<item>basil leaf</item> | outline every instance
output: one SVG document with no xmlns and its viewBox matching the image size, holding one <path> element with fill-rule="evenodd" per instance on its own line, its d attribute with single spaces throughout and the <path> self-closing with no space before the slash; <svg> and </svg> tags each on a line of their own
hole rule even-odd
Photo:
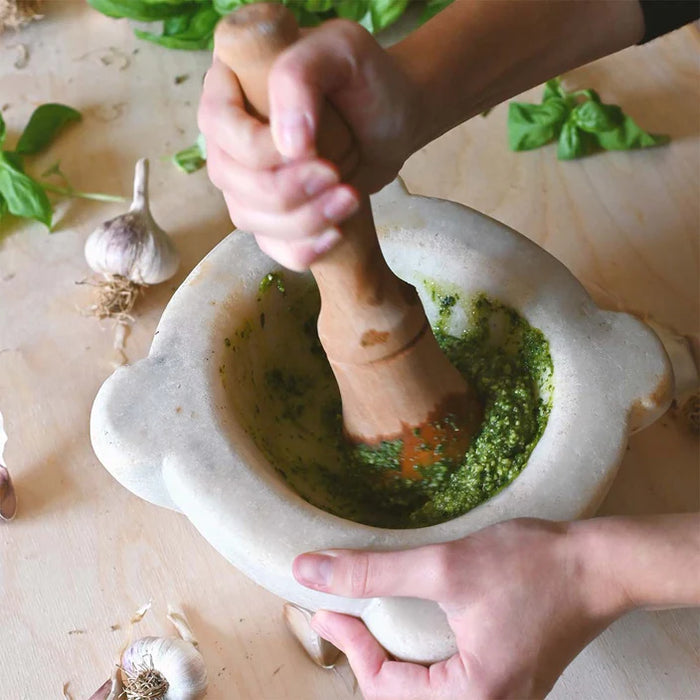
<svg viewBox="0 0 700 700">
<path fill-rule="evenodd" d="M 200 132 L 195 144 L 174 154 L 172 158 L 173 163 L 184 173 L 190 174 L 200 169 L 206 165 L 206 146 L 203 135 Z"/>
<path fill-rule="evenodd" d="M 232 12 L 240 6 L 247 3 L 245 0 L 213 0 L 213 6 L 216 11 L 221 15 L 226 15 Z"/>
<path fill-rule="evenodd" d="M 2 196 L 0 196 L 0 220 L 7 214 L 8 210 L 7 204 Z"/>
<path fill-rule="evenodd" d="M 595 102 L 600 103 L 601 101 L 599 94 L 595 90 L 591 89 L 582 89 L 584 90 L 579 90 L 573 93 L 573 97 L 578 97 L 583 96 Z"/>
<path fill-rule="evenodd" d="M 22 173 L 24 172 L 24 166 L 23 161 L 21 155 L 15 152 L 3 151 L 2 153 L 6 159 L 14 169 Z"/>
<path fill-rule="evenodd" d="M 557 156 L 559 160 L 569 160 L 582 157 L 589 154 L 593 150 L 594 143 L 590 135 L 578 127 L 573 119 L 569 118 L 563 126 L 559 138 L 557 152 Z"/>
<path fill-rule="evenodd" d="M 220 18 L 218 12 L 211 7 L 201 7 L 189 16 L 185 25 L 182 17 L 178 18 L 178 23 L 172 22 L 160 35 L 153 33 L 135 29 L 134 33 L 138 37 L 169 48 L 189 50 L 207 49 L 213 47 L 213 35 L 214 29 Z M 166 29 L 174 33 L 166 34 Z M 174 31 L 180 27 L 180 31 Z"/>
<path fill-rule="evenodd" d="M 47 147 L 60 130 L 68 123 L 82 120 L 80 112 L 63 104 L 48 103 L 40 106 L 33 112 L 20 138 L 16 148 L 16 153 L 27 154 L 35 154 Z"/>
<path fill-rule="evenodd" d="M 3 118 L 1 114 L 0 115 L 0 147 L 3 144 L 6 137 L 6 126 Z"/>
<path fill-rule="evenodd" d="M 424 9 L 419 19 L 419 23 L 425 23 L 444 9 L 454 1 L 452 0 L 428 0 Z"/>
<path fill-rule="evenodd" d="M 196 9 L 197 5 L 193 2 L 178 3 L 164 2 L 149 2 L 145 0 L 87 0 L 91 6 L 105 15 L 115 18 L 126 18 L 146 22 L 155 21 L 187 13 Z"/>
<path fill-rule="evenodd" d="M 508 115 L 508 138 L 510 148 L 515 151 L 520 151 L 533 149 L 548 143 L 558 136 L 560 130 L 569 113 L 569 108 L 563 99 L 553 97 L 540 105 L 524 103 L 510 103 Z"/>
<path fill-rule="evenodd" d="M 168 18 L 163 21 L 163 29 L 162 34 L 165 36 L 171 36 L 176 35 L 186 30 L 189 25 L 190 19 L 190 15 L 186 14 Z"/>
<path fill-rule="evenodd" d="M 561 80 L 557 77 L 546 82 L 542 98 L 542 102 L 545 102 L 550 99 L 555 98 L 559 98 L 563 99 L 567 96 L 561 85 Z"/>
<path fill-rule="evenodd" d="M 637 148 L 643 148 L 664 145 L 670 141 L 670 137 L 667 135 L 649 133 L 643 130 L 628 116 L 624 115 L 622 123 L 616 128 L 610 131 L 602 132 L 595 135 L 598 143 L 601 147 L 607 150 L 627 150 Z"/>
<path fill-rule="evenodd" d="M 624 115 L 620 107 L 613 105 L 607 105 L 591 100 L 585 102 L 576 106 L 572 112 L 571 117 L 577 126 L 581 129 L 587 132 L 593 133 L 609 131 L 614 129 L 622 123 L 624 119 Z"/>
<path fill-rule="evenodd" d="M 35 219 L 43 223 L 50 229 L 52 221 L 52 211 L 50 203 L 44 189 L 34 180 L 15 168 L 4 152 L 0 152 L 0 195 L 4 198 L 9 212 L 17 216 Z"/>
<path fill-rule="evenodd" d="M 337 0 L 334 4 L 334 9 L 339 17 L 359 22 L 367 13 L 369 9 L 369 4 L 368 0 Z"/>
<path fill-rule="evenodd" d="M 408 5 L 409 0 L 370 0 L 370 10 L 372 19 L 372 23 L 375 31 L 380 31 L 393 23 L 402 15 Z"/>
<path fill-rule="evenodd" d="M 302 8 L 308 12 L 315 13 L 323 13 L 327 12 L 333 8 L 333 0 L 306 0 Z"/>
</svg>

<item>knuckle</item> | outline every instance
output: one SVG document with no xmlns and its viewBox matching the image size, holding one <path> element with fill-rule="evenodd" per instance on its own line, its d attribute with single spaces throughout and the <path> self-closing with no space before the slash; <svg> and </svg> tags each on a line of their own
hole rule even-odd
<svg viewBox="0 0 700 700">
<path fill-rule="evenodd" d="M 297 175 L 293 172 L 289 172 L 283 169 L 273 172 L 268 183 L 266 183 L 265 191 L 272 200 L 271 204 L 279 211 L 284 212 L 289 212 L 299 202 L 301 186 Z"/>
</svg>

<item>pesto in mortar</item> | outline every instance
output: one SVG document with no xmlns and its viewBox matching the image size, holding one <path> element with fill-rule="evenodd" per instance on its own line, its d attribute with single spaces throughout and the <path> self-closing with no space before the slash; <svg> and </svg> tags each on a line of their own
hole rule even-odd
<svg viewBox="0 0 700 700">
<path fill-rule="evenodd" d="M 435 463 L 422 470 L 422 480 L 408 480 L 400 476 L 401 441 L 386 442 L 374 447 L 348 445 L 343 437 L 340 395 L 315 331 L 319 300 L 314 287 L 297 287 L 277 274 L 269 274 L 260 285 L 258 323 L 245 322 L 234 334 L 235 342 L 227 338 L 226 350 L 241 354 L 259 333 L 258 345 L 250 348 L 250 378 L 257 394 L 253 414 L 246 422 L 248 431 L 279 474 L 306 500 L 338 516 L 379 527 L 402 528 L 427 526 L 457 517 L 496 494 L 519 474 L 545 428 L 551 407 L 552 363 L 546 338 L 515 311 L 483 295 L 464 301 L 430 283 L 425 283 L 440 312 L 433 332 L 448 358 L 475 388 L 484 406 L 484 421 L 461 462 L 456 464 L 440 458 L 440 446 L 434 451 Z M 450 334 L 451 318 L 457 308 L 467 318 L 466 330 L 456 335 Z"/>
</svg>

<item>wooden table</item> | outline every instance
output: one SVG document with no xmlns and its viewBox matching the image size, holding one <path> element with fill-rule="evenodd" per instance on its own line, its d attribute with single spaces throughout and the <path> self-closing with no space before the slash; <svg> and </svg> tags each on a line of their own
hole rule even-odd
<svg viewBox="0 0 700 700">
<path fill-rule="evenodd" d="M 281 624 L 281 601 L 244 578 L 203 540 L 185 518 L 142 502 L 117 484 L 95 460 L 88 437 L 88 415 L 96 390 L 113 369 L 113 324 L 83 315 L 94 290 L 75 283 L 89 277 L 82 250 L 85 238 L 97 224 L 122 211 L 122 206 L 73 200 L 59 203 L 56 232 L 14 221 L 0 226 L 0 405 L 9 435 L 6 457 L 19 495 L 19 513 L 15 522 L 0 524 L 0 682 L 3 698 L 35 700 L 61 697 L 64 682 L 73 698 L 86 698 L 107 677 L 134 610 L 152 598 L 154 608 L 133 633 L 167 632 L 166 603 L 180 605 L 190 617 L 211 675 L 210 698 L 322 700 L 353 697 L 352 675 L 345 666 L 332 673 L 313 666 Z M 572 72 L 565 78 L 568 87 L 595 87 L 606 100 L 620 104 L 649 130 L 673 135 L 671 146 L 646 152 L 604 154 L 576 162 L 557 162 L 554 146 L 518 155 L 507 150 L 504 105 L 446 135 L 411 158 L 402 173 L 411 191 L 461 201 L 506 222 L 546 247 L 591 287 L 605 289 L 622 307 L 642 311 L 683 332 L 698 331 L 698 264 L 700 137 L 697 28 L 690 28 Z M 139 307 L 126 350 L 131 362 L 144 355 L 167 299 L 186 274 L 231 228 L 221 199 L 202 172 L 186 177 L 164 158 L 194 141 L 197 98 L 208 55 L 164 50 L 134 39 L 128 22 L 110 20 L 78 3 L 48 3 L 48 18 L 19 33 L 0 37 L 0 103 L 12 143 L 36 104 L 57 100 L 81 109 L 85 121 L 70 128 L 47 153 L 30 162 L 29 171 L 38 174 L 57 159 L 78 188 L 129 194 L 133 165 L 140 156 L 151 157 L 153 214 L 174 237 L 184 262 L 174 281 L 149 290 Z M 697 611 L 639 612 L 618 621 L 575 660 L 551 694 L 556 699 L 700 698 L 697 657 L 700 617 Z M 669 415 L 634 438 L 601 513 L 650 513 L 698 509 L 698 443 Z M 26 68 L 12 67 L 24 44 L 31 54 Z M 539 89 L 524 97 L 538 100 Z"/>
</svg>

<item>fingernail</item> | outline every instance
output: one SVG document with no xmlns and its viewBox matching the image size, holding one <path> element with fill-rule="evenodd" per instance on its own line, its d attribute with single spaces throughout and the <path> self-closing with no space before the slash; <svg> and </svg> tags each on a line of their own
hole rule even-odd
<svg viewBox="0 0 700 700">
<path fill-rule="evenodd" d="M 319 235 L 314 242 L 313 247 L 314 252 L 319 256 L 325 254 L 339 243 L 342 238 L 341 233 L 336 229 L 332 228 L 326 230 Z"/>
<path fill-rule="evenodd" d="M 305 585 L 315 587 L 324 587 L 330 584 L 332 571 L 332 557 L 322 554 L 308 554 L 300 557 L 296 560 L 294 570 L 295 575 L 298 581 Z"/>
<path fill-rule="evenodd" d="M 304 188 L 306 194 L 310 197 L 315 196 L 333 184 L 338 183 L 338 177 L 335 171 L 328 167 L 313 166 L 309 168 L 307 173 L 303 176 Z"/>
<path fill-rule="evenodd" d="M 357 209 L 359 205 L 356 197 L 348 189 L 342 188 L 336 188 L 325 198 L 322 211 L 325 218 L 331 222 L 339 222 L 345 219 Z"/>
<path fill-rule="evenodd" d="M 294 159 L 306 154 L 313 142 L 312 135 L 311 121 L 309 116 L 305 114 L 292 113 L 280 116 L 273 126 L 273 133 L 275 137 L 276 145 L 281 154 L 289 158 Z"/>
</svg>

